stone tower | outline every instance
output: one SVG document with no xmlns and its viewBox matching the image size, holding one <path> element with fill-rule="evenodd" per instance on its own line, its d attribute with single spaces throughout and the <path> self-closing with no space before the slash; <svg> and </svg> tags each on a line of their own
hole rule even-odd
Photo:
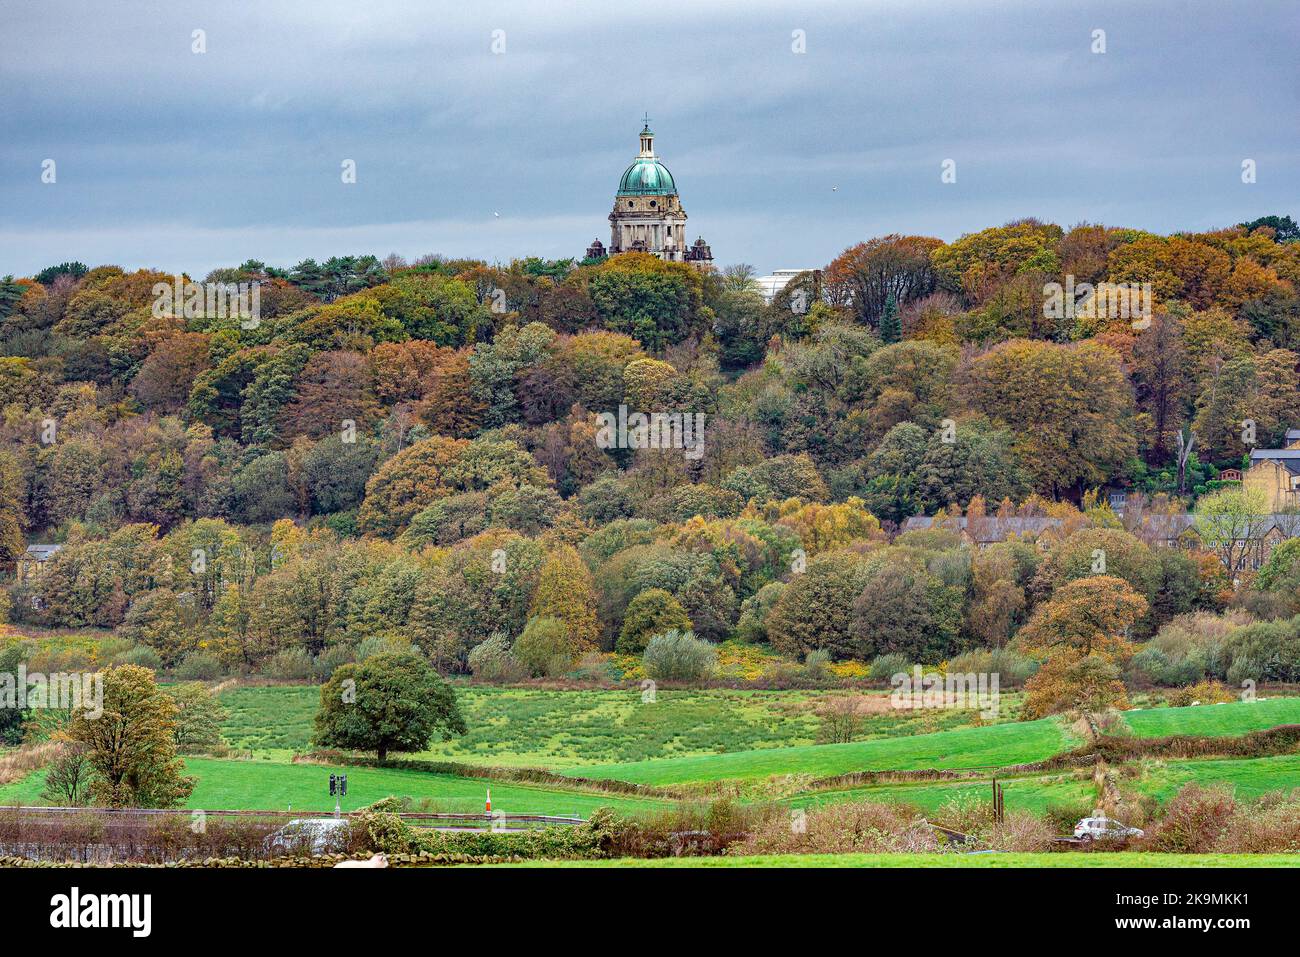
<svg viewBox="0 0 1300 957">
<path fill-rule="evenodd" d="M 674 178 L 654 152 L 654 137 L 647 120 L 640 134 L 640 152 L 622 176 L 609 220 L 611 225 L 610 255 L 634 251 L 647 252 L 669 261 L 689 262 L 707 269 L 712 263 L 711 250 L 701 238 L 688 246 L 685 227 L 687 216 L 681 204 Z M 601 244 L 597 241 L 588 250 L 589 254 Z"/>
</svg>

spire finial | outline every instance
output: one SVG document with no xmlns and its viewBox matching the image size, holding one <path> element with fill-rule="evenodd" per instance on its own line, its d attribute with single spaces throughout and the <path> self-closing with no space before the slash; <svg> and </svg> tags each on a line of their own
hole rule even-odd
<svg viewBox="0 0 1300 957">
<path fill-rule="evenodd" d="M 644 128 L 648 129 L 649 122 L 648 111 L 646 111 L 643 116 Z"/>
</svg>

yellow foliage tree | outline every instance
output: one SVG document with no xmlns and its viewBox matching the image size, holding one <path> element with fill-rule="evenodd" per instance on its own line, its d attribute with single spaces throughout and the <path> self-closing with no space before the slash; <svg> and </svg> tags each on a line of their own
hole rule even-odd
<svg viewBox="0 0 1300 957">
<path fill-rule="evenodd" d="M 1147 611 L 1149 602 L 1122 579 L 1106 575 L 1096 575 L 1071 581 L 1057 589 L 1050 600 L 1038 608 L 1031 619 L 1019 633 L 1016 640 L 1023 651 L 1035 657 L 1050 658 L 1062 652 L 1076 659 L 1094 654 L 1108 661 L 1123 661 L 1132 655 L 1133 649 L 1128 637 L 1129 630 Z"/>
<path fill-rule="evenodd" d="M 573 546 L 565 545 L 552 552 L 542 568 L 530 612 L 533 617 L 553 617 L 565 623 L 570 640 L 578 651 L 594 648 L 600 631 L 595 611 L 597 602 L 592 575 Z"/>
</svg>

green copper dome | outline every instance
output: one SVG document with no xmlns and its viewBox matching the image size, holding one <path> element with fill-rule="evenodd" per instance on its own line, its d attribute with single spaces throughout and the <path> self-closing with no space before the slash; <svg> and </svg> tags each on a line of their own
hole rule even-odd
<svg viewBox="0 0 1300 957">
<path fill-rule="evenodd" d="M 666 167 L 654 157 L 638 157 L 627 169 L 621 179 L 617 196 L 670 195 L 676 194 L 677 190 L 672 175 Z"/>
</svg>

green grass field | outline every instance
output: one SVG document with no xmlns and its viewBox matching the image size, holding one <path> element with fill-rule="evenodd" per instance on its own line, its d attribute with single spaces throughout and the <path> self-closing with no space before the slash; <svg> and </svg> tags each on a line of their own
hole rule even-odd
<svg viewBox="0 0 1300 957">
<path fill-rule="evenodd" d="M 828 776 L 862 770 L 939 768 L 944 769 L 1009 765 L 1044 759 L 1069 746 L 1061 725 L 1051 718 L 1038 721 L 956 729 L 920 736 L 896 737 L 841 744 L 746 751 L 583 767 L 582 776 L 608 778 L 655 785 L 734 779 L 755 779 L 778 775 Z"/>
<path fill-rule="evenodd" d="M 252 686 L 227 689 L 220 694 L 220 701 L 229 713 L 221 729 L 223 737 L 234 748 L 261 754 L 273 754 L 284 757 L 307 749 L 311 735 L 313 719 L 319 705 L 320 693 L 318 686 Z"/>
<path fill-rule="evenodd" d="M 1221 784 L 1231 789 L 1239 799 L 1252 799 L 1270 792 L 1300 790 L 1300 754 L 1248 759 L 1221 759 L 1213 758 L 1145 763 L 1137 766 L 1142 776 L 1128 781 L 1121 777 L 1120 784 L 1152 795 L 1162 802 L 1167 801 L 1185 784 L 1194 783 L 1205 785 Z"/>
<path fill-rule="evenodd" d="M 669 801 L 510 783 L 407 770 L 296 764 L 263 760 L 241 761 L 186 758 L 187 773 L 198 776 L 198 783 L 185 806 L 191 808 L 333 811 L 334 801 L 328 794 L 329 773 L 346 772 L 350 791 L 342 803 L 345 811 L 355 810 L 388 796 L 409 797 L 415 802 L 428 802 L 430 811 L 483 811 L 487 786 L 491 788 L 494 811 L 586 816 L 599 807 L 606 806 L 630 813 L 649 811 L 670 805 Z M 0 804 L 42 804 L 43 772 L 36 772 L 19 781 L 0 788 Z"/>
<path fill-rule="evenodd" d="M 590 867 L 611 868 L 816 868 L 821 867 L 928 868 L 1177 868 L 1300 867 L 1300 854 L 1269 854 L 1247 855 L 1208 854 L 1197 855 L 1130 852 L 1102 853 L 1062 852 L 1058 853 L 891 854 L 769 855 L 647 859 L 626 858 L 594 861 L 541 861 L 492 866 L 522 868 Z"/>
<path fill-rule="evenodd" d="M 1221 736 L 1236 735 L 1280 725 L 1300 723 L 1300 696 L 1243 702 L 1176 708 L 1157 708 L 1124 712 L 1125 720 L 1136 735 L 1143 737 L 1160 737 L 1183 734 L 1190 735 Z"/>
<path fill-rule="evenodd" d="M 437 742 L 419 757 L 498 766 L 542 766 L 554 768 L 813 744 L 820 724 L 816 711 L 826 692 L 721 690 L 657 692 L 655 703 L 643 703 L 639 689 L 566 691 L 458 685 L 456 693 L 470 729 L 468 734 L 448 742 Z M 256 686 L 231 688 L 220 696 L 229 713 L 221 731 L 233 748 L 285 758 L 308 749 L 320 689 L 312 686 Z M 864 716 L 862 738 L 922 734 L 971 725 L 973 712 L 935 710 L 914 712 L 894 711 Z"/>
</svg>

